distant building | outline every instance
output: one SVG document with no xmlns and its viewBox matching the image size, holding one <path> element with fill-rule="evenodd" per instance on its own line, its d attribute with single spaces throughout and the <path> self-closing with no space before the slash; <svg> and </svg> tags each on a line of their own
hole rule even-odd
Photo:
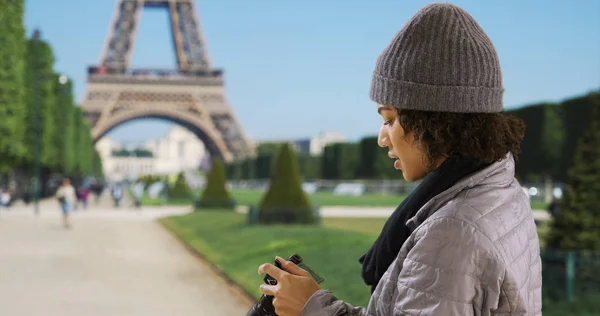
<svg viewBox="0 0 600 316">
<path fill-rule="evenodd" d="M 342 134 L 335 132 L 323 132 L 318 135 L 307 139 L 301 139 L 293 141 L 292 143 L 294 147 L 297 152 L 302 153 L 309 154 L 314 156 L 323 154 L 323 148 L 330 144 L 342 142 L 346 142 L 346 138 Z"/>
<path fill-rule="evenodd" d="M 195 170 L 199 168 L 202 160 L 206 155 L 205 147 L 202 141 L 194 134 L 185 128 L 179 126 L 175 126 L 169 130 L 165 136 L 155 140 L 150 140 L 138 146 L 125 146 L 113 141 L 108 137 L 104 137 L 96 143 L 96 147 L 102 159 L 103 163 L 104 173 L 107 178 L 116 181 L 131 178 L 136 178 L 142 175 L 170 175 L 190 170 Z M 152 152 L 153 156 L 149 157 L 124 156 L 122 153 L 124 149 L 131 151 L 138 149 L 143 149 Z M 119 156 L 115 156 L 114 152 L 120 152 Z"/>
<path fill-rule="evenodd" d="M 143 147 L 153 152 L 157 160 L 157 173 L 162 174 L 175 174 L 186 170 L 199 169 L 202 160 L 206 154 L 206 150 L 204 144 L 196 135 L 185 128 L 178 126 L 173 126 L 165 136 L 156 140 L 151 140 L 146 142 Z"/>
<path fill-rule="evenodd" d="M 337 132 L 323 132 L 318 135 L 313 137 L 303 139 L 289 140 L 282 140 L 258 141 L 257 144 L 276 143 L 290 142 L 295 151 L 299 153 L 309 154 L 314 156 L 321 155 L 323 152 L 324 147 L 330 144 L 341 142 L 345 142 L 346 138 L 341 134 Z"/>
<path fill-rule="evenodd" d="M 311 141 L 311 139 L 299 139 L 301 140 L 296 140 L 292 142 L 292 145 L 295 151 L 299 153 L 310 154 L 311 154 L 311 146 L 314 142 Z"/>
</svg>

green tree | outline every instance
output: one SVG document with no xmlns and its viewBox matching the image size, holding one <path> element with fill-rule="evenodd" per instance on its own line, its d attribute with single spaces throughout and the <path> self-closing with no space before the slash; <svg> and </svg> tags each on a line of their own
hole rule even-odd
<svg viewBox="0 0 600 316">
<path fill-rule="evenodd" d="M 25 136 L 28 146 L 27 157 L 30 164 L 33 162 L 37 137 L 36 133 L 40 128 L 41 142 L 41 161 L 44 166 L 48 168 L 57 168 L 60 164 L 59 148 L 54 147 L 53 140 L 56 130 L 53 113 L 56 109 L 55 92 L 55 88 L 56 80 L 53 69 L 54 61 L 52 50 L 49 44 L 43 41 L 37 41 L 31 38 L 27 43 L 27 67 L 25 75 L 26 101 L 27 116 L 25 122 Z M 37 105 L 39 112 L 35 113 Z M 38 90 L 34 89 L 37 85 Z"/>
<path fill-rule="evenodd" d="M 295 153 L 289 144 L 284 144 L 280 149 L 271 178 L 269 189 L 259 204 L 257 217 L 259 223 L 268 224 L 282 223 L 289 224 L 311 224 L 316 223 L 318 219 L 302 187 Z M 249 214 L 249 216 L 256 216 L 255 210 Z"/>
<path fill-rule="evenodd" d="M 321 179 L 321 156 L 312 156 L 308 154 L 298 154 L 298 160 L 299 170 L 301 175 L 303 179 L 307 180 L 312 179 Z"/>
<path fill-rule="evenodd" d="M 142 182 L 144 185 L 144 189 L 147 190 L 150 186 L 156 182 L 157 182 L 161 181 L 161 177 L 157 175 L 143 175 L 138 178 L 138 181 Z"/>
<path fill-rule="evenodd" d="M 78 153 L 74 156 L 71 172 L 71 176 L 76 176 L 82 174 L 82 161 L 80 153 L 83 149 L 81 146 L 81 141 L 82 135 L 80 134 L 82 130 L 83 120 L 83 116 L 79 107 L 74 107 L 71 114 L 72 118 L 72 128 L 73 132 L 70 138 L 71 145 L 70 146 L 74 153 Z"/>
<path fill-rule="evenodd" d="M 568 175 L 568 168 L 565 166 L 572 166 L 574 163 L 575 152 L 578 144 L 578 140 L 582 137 L 584 132 L 588 130 L 591 123 L 592 111 L 593 108 L 600 106 L 600 90 L 586 95 L 566 100 L 561 103 L 561 115 L 563 123 L 563 131 L 565 135 L 561 158 L 557 164 L 562 167 L 559 174 L 558 180 L 563 181 L 567 179 Z"/>
<path fill-rule="evenodd" d="M 357 168 L 359 163 L 358 158 L 359 156 L 358 151 L 359 147 L 358 144 L 352 143 L 336 143 L 325 146 L 322 161 L 322 171 L 324 179 L 351 179 L 355 178 Z"/>
<path fill-rule="evenodd" d="M 548 246 L 558 249 L 583 249 L 600 251 L 600 104 L 593 109 L 590 126 L 587 132 L 578 142 L 573 165 L 569 172 L 565 194 L 559 205 L 559 213 L 552 223 L 552 228 L 548 240 Z"/>
<path fill-rule="evenodd" d="M 377 137 L 365 137 L 359 142 L 358 147 L 358 162 L 356 172 L 356 176 L 359 178 L 368 179 L 372 179 L 377 177 L 377 145 Z"/>
<path fill-rule="evenodd" d="M 96 160 L 95 156 L 98 155 L 94 147 L 94 142 L 91 136 L 90 128 L 80 108 L 75 106 L 73 109 L 73 130 L 76 131 L 71 138 L 73 144 L 72 147 L 74 149 L 75 157 L 73 165 L 73 176 L 90 176 L 97 172 L 98 164 L 95 160 Z"/>
<path fill-rule="evenodd" d="M 256 151 L 258 155 L 276 156 L 282 144 L 283 143 L 274 142 L 272 143 L 263 143 L 258 145 Z"/>
<path fill-rule="evenodd" d="M 197 209 L 210 208 L 231 209 L 235 208 L 235 203 L 226 188 L 226 181 L 225 168 L 221 160 L 215 157 L 212 161 L 212 165 L 207 177 L 207 181 L 200 200 L 197 204 Z"/>
<path fill-rule="evenodd" d="M 26 153 L 23 136 L 24 128 L 23 122 L 25 118 L 24 81 L 25 60 L 24 58 L 26 50 L 25 33 L 23 24 L 24 4 L 22 0 L 0 0 L 0 118 L 0 172 L 5 172 L 20 161 Z"/>
<path fill-rule="evenodd" d="M 543 154 L 542 159 L 543 169 L 543 174 L 552 178 L 558 178 L 561 169 L 560 160 L 562 155 L 565 135 L 561 116 L 562 108 L 558 105 L 548 105 L 544 107 L 543 131 L 542 142 Z"/>
<path fill-rule="evenodd" d="M 600 92 L 596 91 L 586 95 L 565 100 L 559 104 L 546 103 L 526 106 L 509 112 L 524 120 L 527 126 L 525 137 L 521 145 L 520 157 L 516 170 L 517 176 L 520 180 L 530 182 L 543 181 L 545 176 L 550 175 L 555 182 L 564 182 L 567 178 L 568 166 L 572 166 L 578 140 L 588 128 L 593 107 L 600 105 Z"/>
<path fill-rule="evenodd" d="M 542 181 L 544 172 L 543 166 L 544 156 L 543 148 L 544 143 L 543 139 L 544 131 L 544 107 L 549 104 L 538 104 L 521 108 L 511 113 L 524 120 L 527 126 L 526 132 L 523 140 L 521 144 L 522 152 L 519 156 L 519 161 L 516 168 L 521 180 L 526 181 Z"/>
<path fill-rule="evenodd" d="M 137 157 L 144 157 L 149 158 L 154 157 L 154 155 L 152 151 L 146 149 L 140 148 L 133 150 L 133 154 Z"/>
<path fill-rule="evenodd" d="M 59 156 L 59 169 L 56 171 L 60 171 L 65 175 L 70 175 L 73 169 L 74 151 L 72 142 L 71 142 L 74 124 L 72 112 L 74 107 L 72 93 L 72 82 L 68 78 L 66 82 L 61 82 L 61 75 L 56 74 L 54 82 L 55 84 L 55 88 L 54 92 L 56 96 L 55 101 L 55 111 L 52 113 L 55 129 L 53 136 L 52 145 L 58 150 Z"/>
<path fill-rule="evenodd" d="M 66 143 L 65 146 L 66 151 L 65 155 L 65 160 L 64 165 L 67 171 L 67 175 L 71 176 L 74 175 L 75 170 L 78 157 L 78 153 L 76 151 L 76 144 L 73 142 L 74 136 L 77 132 L 74 113 L 76 109 L 76 107 L 72 102 L 65 114 L 66 115 L 65 120 L 67 125 L 66 128 L 66 134 L 62 141 Z"/>
<path fill-rule="evenodd" d="M 323 179 L 327 179 L 329 180 L 334 179 L 338 179 L 338 170 L 336 166 L 336 159 L 335 150 L 332 143 L 331 145 L 326 145 L 323 149 L 323 153 L 321 157 L 321 175 Z"/>
<path fill-rule="evenodd" d="M 93 174 L 94 176 L 99 178 L 103 178 L 104 176 L 103 171 L 103 167 L 102 160 L 98 152 L 99 151 L 94 150 L 93 153 L 93 167 L 94 165 Z"/>
<path fill-rule="evenodd" d="M 227 179 L 232 180 L 240 180 L 242 177 L 242 162 L 240 161 L 236 161 L 227 165 L 226 168 Z"/>
<path fill-rule="evenodd" d="M 251 158 L 247 158 L 241 162 L 241 179 L 255 179 L 256 177 L 256 168 L 255 170 L 256 164 L 255 159 Z"/>
<path fill-rule="evenodd" d="M 255 164 L 254 169 L 255 173 L 253 178 L 262 179 L 266 179 L 270 177 L 272 167 L 272 163 L 274 155 L 267 153 L 259 153 L 259 155 L 253 160 Z"/>
<path fill-rule="evenodd" d="M 183 172 L 180 172 L 178 175 L 176 180 L 173 186 L 169 188 L 169 198 L 183 199 L 190 198 L 191 196 L 191 191 L 189 186 L 187 183 Z"/>
<path fill-rule="evenodd" d="M 80 138 L 82 151 L 81 152 L 81 158 L 83 162 L 82 176 L 88 176 L 94 174 L 94 154 L 95 152 L 93 140 L 91 137 L 91 133 L 90 128 L 87 122 L 88 121 L 84 121 L 81 126 L 82 127 L 80 133 L 82 133 Z"/>
</svg>

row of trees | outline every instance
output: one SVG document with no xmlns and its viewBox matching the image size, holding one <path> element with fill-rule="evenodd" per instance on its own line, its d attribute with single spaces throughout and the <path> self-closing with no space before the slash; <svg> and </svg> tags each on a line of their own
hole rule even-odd
<svg viewBox="0 0 600 316">
<path fill-rule="evenodd" d="M 540 181 L 547 177 L 559 182 L 567 181 L 569 168 L 574 165 L 576 148 L 579 141 L 591 125 L 593 109 L 600 106 L 600 91 L 569 99 L 559 103 L 545 103 L 524 107 L 511 112 L 524 120 L 527 125 L 527 129 L 522 145 L 522 150 L 516 172 L 520 179 L 530 182 Z"/>
<path fill-rule="evenodd" d="M 591 111 L 594 106 L 600 106 L 600 92 L 595 92 L 584 96 L 570 99 L 558 104 L 537 104 L 510 111 L 509 112 L 523 119 L 528 127 L 522 145 L 522 150 L 517 168 L 517 177 L 524 182 L 537 182 L 549 177 L 555 181 L 562 182 L 566 181 L 568 168 L 573 165 L 576 144 L 590 124 Z M 299 171 L 305 180 L 318 179 L 399 179 L 400 175 L 393 169 L 386 151 L 378 146 L 376 136 L 362 138 L 358 143 L 339 143 L 326 146 L 322 155 L 316 157 L 304 154 L 298 154 Z M 262 144 L 258 148 L 256 157 L 234 163 L 227 166 L 228 179 L 269 179 L 277 148 L 281 144 Z"/>
<path fill-rule="evenodd" d="M 580 130 L 581 137 L 568 146 L 573 148 L 572 164 L 561 166 L 567 174 L 564 198 L 558 202 L 558 212 L 551 222 L 550 229 L 546 238 L 546 247 L 557 250 L 585 250 L 600 251 L 600 103 L 591 104 L 590 114 L 586 119 L 586 127 Z M 288 143 L 280 147 L 278 157 L 270 178 L 270 185 L 258 208 L 251 208 L 249 215 L 250 222 L 269 223 L 313 223 L 317 221 L 301 187 L 301 180 L 298 174 L 299 165 Z M 346 177 L 352 173 L 343 174 L 348 170 L 355 170 L 357 174 L 368 176 L 384 174 L 383 169 L 378 169 L 379 155 L 368 148 L 373 145 L 374 140 L 366 137 L 358 144 L 338 144 L 328 147 L 321 160 L 324 167 L 323 175 Z M 330 160 L 334 161 L 340 157 L 346 157 L 357 149 L 349 146 L 358 146 L 360 154 L 359 162 L 348 167 L 338 163 L 329 165 Z M 555 159 L 567 159 L 551 150 L 547 155 Z M 542 119 L 556 122 L 561 120 L 548 114 Z M 558 138 L 553 131 L 549 131 L 550 135 L 558 142 Z M 219 187 L 224 187 L 224 180 L 220 180 Z M 541 148 L 549 144 L 537 144 Z M 538 168 L 543 171 L 555 170 Z M 594 270 L 590 264 L 590 274 Z M 545 164 L 552 160 L 547 158 Z M 549 107 L 553 112 L 556 108 Z M 554 167 L 551 163 L 548 168 Z"/>
<path fill-rule="evenodd" d="M 399 178 L 396 170 L 390 167 L 390 160 L 386 151 L 380 148 L 377 143 L 377 136 L 363 138 L 359 143 L 337 143 L 326 146 L 321 156 L 314 156 L 301 153 L 297 154 L 298 167 L 303 179 L 307 180 L 318 179 L 380 179 Z M 270 178 L 276 154 L 281 144 L 275 143 L 259 144 L 256 157 L 236 162 L 227 166 L 227 174 L 230 179 L 265 179 Z"/>
<path fill-rule="evenodd" d="M 574 144 L 575 148 L 573 157 L 574 163 L 568 170 L 567 185 L 564 197 L 559 202 L 557 215 L 553 220 L 547 242 L 548 247 L 559 249 L 575 249 L 600 251 L 600 104 L 594 107 L 590 116 L 589 125 L 583 132 L 583 136 Z"/>
<path fill-rule="evenodd" d="M 145 149 L 137 149 L 129 150 L 125 149 L 122 149 L 118 150 L 113 150 L 111 154 L 112 156 L 117 157 L 144 157 L 149 158 L 154 157 L 154 155 L 152 151 Z"/>
<path fill-rule="evenodd" d="M 65 176 L 78 177 L 92 175 L 101 176 L 102 170 L 100 157 L 94 148 L 89 127 L 81 110 L 74 102 L 72 80 L 55 72 L 54 67 L 55 58 L 51 46 L 46 42 L 33 37 L 26 38 L 23 23 L 24 6 L 23 1 L 0 0 L 2 11 L 0 15 L 0 117 L 0 174 L 5 177 L 17 173 L 22 174 L 24 179 L 34 176 L 36 154 L 40 157 L 42 175 L 59 174 Z"/>
<path fill-rule="evenodd" d="M 295 152 L 288 143 L 281 146 L 270 148 L 276 150 L 273 171 L 269 176 L 270 180 L 269 188 L 260 201 L 258 205 L 251 205 L 247 216 L 248 224 L 317 224 L 321 221 L 317 210 L 312 206 L 308 197 L 302 188 L 301 179 Z M 220 159 L 214 158 L 212 167 L 207 177 L 207 183 L 200 199 L 195 206 L 196 212 L 208 209 L 234 209 L 236 204 L 227 190 L 225 170 Z"/>
<path fill-rule="evenodd" d="M 590 114 L 587 118 L 587 126 L 580 131 L 582 136 L 572 144 L 573 150 L 572 164 L 563 167 L 567 174 L 564 198 L 558 202 L 558 210 L 550 224 L 550 229 L 545 238 L 547 248 L 561 251 L 568 250 L 600 251 L 600 103 L 591 105 Z M 280 147 L 278 157 L 270 178 L 270 187 L 257 208 L 251 208 L 248 217 L 250 223 L 297 223 L 314 223 L 318 221 L 302 190 L 296 158 L 288 143 Z M 377 162 L 379 156 L 372 151 L 366 151 L 373 140 L 365 138 L 358 145 L 362 150 L 360 157 L 369 157 L 369 159 L 363 158 L 349 170 L 356 170 L 357 174 L 370 175 L 379 173 Z M 322 161 L 325 166 L 331 157 L 346 156 L 349 150 L 354 150 L 347 144 L 333 145 L 323 156 Z M 343 177 L 348 175 L 342 173 L 344 166 L 338 164 L 338 170 L 329 165 L 324 173 Z M 587 268 L 578 268 L 594 275 L 593 257 L 587 257 Z M 217 186 L 223 191 L 225 184 L 224 175 Z M 259 151 L 259 156 L 266 153 Z M 209 185 L 215 180 L 211 178 Z M 592 252 L 586 255 L 594 256 Z"/>
</svg>

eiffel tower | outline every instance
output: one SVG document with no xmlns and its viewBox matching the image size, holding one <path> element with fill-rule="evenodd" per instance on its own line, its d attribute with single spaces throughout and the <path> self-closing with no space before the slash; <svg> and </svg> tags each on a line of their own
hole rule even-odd
<svg viewBox="0 0 600 316">
<path fill-rule="evenodd" d="M 198 18 L 195 13 L 193 0 L 118 0 L 110 31 L 106 41 L 99 65 L 88 67 L 87 90 L 82 106 L 83 111 L 92 129 L 92 138 L 96 141 L 117 126 L 129 121 L 141 118 L 162 118 L 176 123 L 188 128 L 202 140 L 211 156 L 220 158 L 226 162 L 230 162 L 254 155 L 254 148 L 249 142 L 225 96 L 223 74 L 222 70 L 212 68 Z M 147 7 L 152 7 L 168 10 L 172 37 L 177 59 L 177 69 L 139 69 L 129 68 L 129 62 L 134 44 L 136 30 L 142 10 Z"/>
</svg>

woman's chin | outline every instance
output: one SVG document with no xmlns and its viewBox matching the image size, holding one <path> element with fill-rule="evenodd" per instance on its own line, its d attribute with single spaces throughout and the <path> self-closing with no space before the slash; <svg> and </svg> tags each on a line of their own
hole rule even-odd
<svg viewBox="0 0 600 316">
<path fill-rule="evenodd" d="M 407 170 L 402 170 L 402 174 L 404 179 L 408 182 L 413 182 L 421 180 L 426 177 L 428 173 L 414 172 L 415 170 L 412 170 L 413 172 L 411 172 Z"/>
</svg>

